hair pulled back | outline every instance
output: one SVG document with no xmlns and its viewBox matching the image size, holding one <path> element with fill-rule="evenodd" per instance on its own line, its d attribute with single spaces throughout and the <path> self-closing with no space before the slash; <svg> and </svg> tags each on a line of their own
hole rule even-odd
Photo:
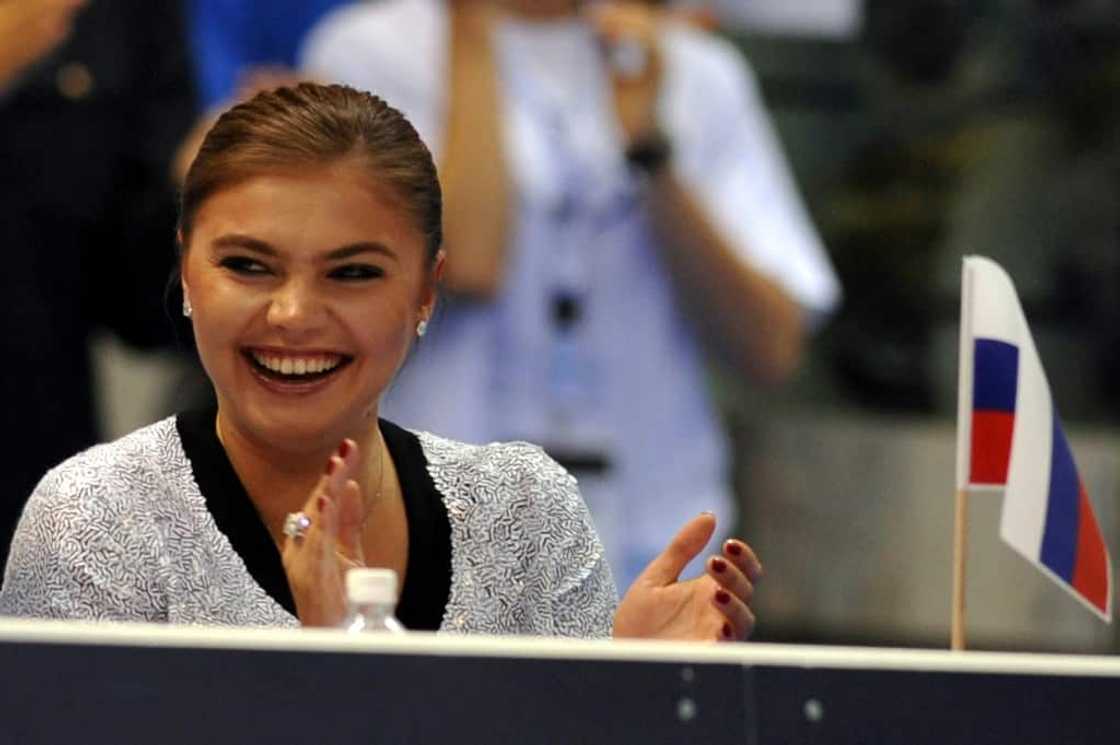
<svg viewBox="0 0 1120 745">
<path fill-rule="evenodd" d="M 379 97 L 344 85 L 302 84 L 265 91 L 223 113 L 208 132 L 186 176 L 180 200 L 179 227 L 184 249 L 189 243 L 193 221 L 201 204 L 216 191 L 262 174 L 288 168 L 330 164 L 352 158 L 364 161 L 374 185 L 385 187 L 390 196 L 399 199 L 425 237 L 428 261 L 434 260 L 442 242 L 442 198 L 436 170 L 430 152 L 406 117 Z"/>
</svg>

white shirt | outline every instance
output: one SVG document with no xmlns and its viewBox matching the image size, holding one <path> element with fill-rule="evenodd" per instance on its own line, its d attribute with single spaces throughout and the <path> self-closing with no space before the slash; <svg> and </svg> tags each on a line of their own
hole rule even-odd
<svg viewBox="0 0 1120 745">
<path fill-rule="evenodd" d="M 383 403 L 383 412 L 404 424 L 476 443 L 511 438 L 604 454 L 612 465 L 605 477 L 581 477 L 581 485 L 622 588 L 663 547 L 683 522 L 703 510 L 713 511 L 728 528 L 734 515 L 726 440 L 709 400 L 705 368 L 694 329 L 681 310 L 642 203 L 640 185 L 627 167 L 598 43 L 579 18 L 551 23 L 503 22 L 495 39 L 504 101 L 506 151 L 517 198 L 505 283 L 492 304 L 451 304 L 437 320 Z M 839 299 L 839 285 L 802 205 L 748 68 L 733 46 L 684 27 L 667 29 L 662 40 L 665 66 L 659 117 L 674 143 L 674 169 L 746 263 L 776 279 L 813 318 L 828 313 Z M 372 91 L 403 111 L 439 159 L 447 103 L 446 82 L 449 25 L 445 5 L 437 0 L 389 0 L 346 7 L 330 15 L 310 34 L 304 50 L 304 67 L 317 76 Z M 558 331 L 553 311 L 558 292 L 580 297 L 583 313 L 571 338 Z M 566 382 L 558 381 L 564 367 L 579 368 Z"/>
<path fill-rule="evenodd" d="M 256 518 L 242 487 L 216 496 L 216 462 L 196 444 L 189 448 L 177 418 L 169 418 L 74 456 L 48 472 L 30 497 L 14 536 L 0 596 L 0 615 L 79 620 L 139 621 L 176 624 L 293 627 L 300 621 L 276 599 L 249 554 L 263 545 L 245 536 L 254 529 L 262 534 L 265 553 L 274 551 L 263 525 L 245 526 L 228 517 L 220 528 L 216 512 L 237 512 L 227 499 L 244 499 L 243 508 Z M 616 604 L 614 585 L 592 524 L 572 478 L 537 448 L 520 443 L 473 446 L 395 429 L 388 441 L 398 474 L 427 473 L 431 486 L 413 481 L 406 489 L 432 489 L 445 508 L 450 529 L 450 583 L 439 631 L 454 633 L 517 634 L 593 637 L 609 636 Z M 231 480 L 237 479 L 219 442 L 209 449 L 218 451 Z M 284 582 L 278 554 L 270 558 Z"/>
</svg>

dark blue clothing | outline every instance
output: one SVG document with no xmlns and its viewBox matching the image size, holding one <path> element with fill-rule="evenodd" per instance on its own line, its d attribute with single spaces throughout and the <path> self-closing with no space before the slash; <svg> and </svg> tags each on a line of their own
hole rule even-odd
<svg viewBox="0 0 1120 745">
<path fill-rule="evenodd" d="M 77 13 L 71 36 L 9 87 L 0 100 L 0 243 L 4 257 L 0 285 L 5 311 L 0 315 L 0 357 L 7 365 L 0 377 L 0 400 L 8 433 L 0 469 L 0 563 L 25 500 L 46 470 L 98 440 L 88 339 L 95 329 L 108 329 L 134 345 L 149 347 L 171 345 L 174 337 L 162 296 L 175 260 L 175 196 L 170 173 L 172 156 L 196 117 L 181 3 L 147 0 L 92 1 Z"/>
<path fill-rule="evenodd" d="M 190 0 L 189 19 L 193 62 L 202 105 L 209 109 L 227 101 L 233 94 L 243 71 L 256 66 L 283 66 L 296 68 L 301 44 L 305 35 L 319 19 L 332 9 L 347 4 L 353 0 Z"/>
</svg>

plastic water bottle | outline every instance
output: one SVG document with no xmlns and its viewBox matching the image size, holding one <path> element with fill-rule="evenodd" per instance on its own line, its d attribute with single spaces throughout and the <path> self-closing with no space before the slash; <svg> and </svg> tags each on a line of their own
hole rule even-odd
<svg viewBox="0 0 1120 745">
<path fill-rule="evenodd" d="M 394 570 L 377 568 L 350 569 L 346 575 L 346 589 L 349 608 L 349 613 L 343 627 L 350 632 L 378 632 L 405 633 L 405 628 L 396 618 L 394 614 L 397 598 L 397 575 Z"/>
</svg>

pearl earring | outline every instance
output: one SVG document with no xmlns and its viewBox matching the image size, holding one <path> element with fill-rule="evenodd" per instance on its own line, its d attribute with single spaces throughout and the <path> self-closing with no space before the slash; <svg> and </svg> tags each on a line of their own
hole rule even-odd
<svg viewBox="0 0 1120 745">
<path fill-rule="evenodd" d="M 193 313 L 193 309 L 191 305 L 190 301 L 188 297 L 184 296 L 182 309 L 182 313 L 184 317 L 190 318 Z"/>
<path fill-rule="evenodd" d="M 428 321 L 425 319 L 423 319 L 418 322 L 416 329 L 416 333 L 418 337 L 423 337 L 426 333 L 428 326 Z"/>
</svg>

